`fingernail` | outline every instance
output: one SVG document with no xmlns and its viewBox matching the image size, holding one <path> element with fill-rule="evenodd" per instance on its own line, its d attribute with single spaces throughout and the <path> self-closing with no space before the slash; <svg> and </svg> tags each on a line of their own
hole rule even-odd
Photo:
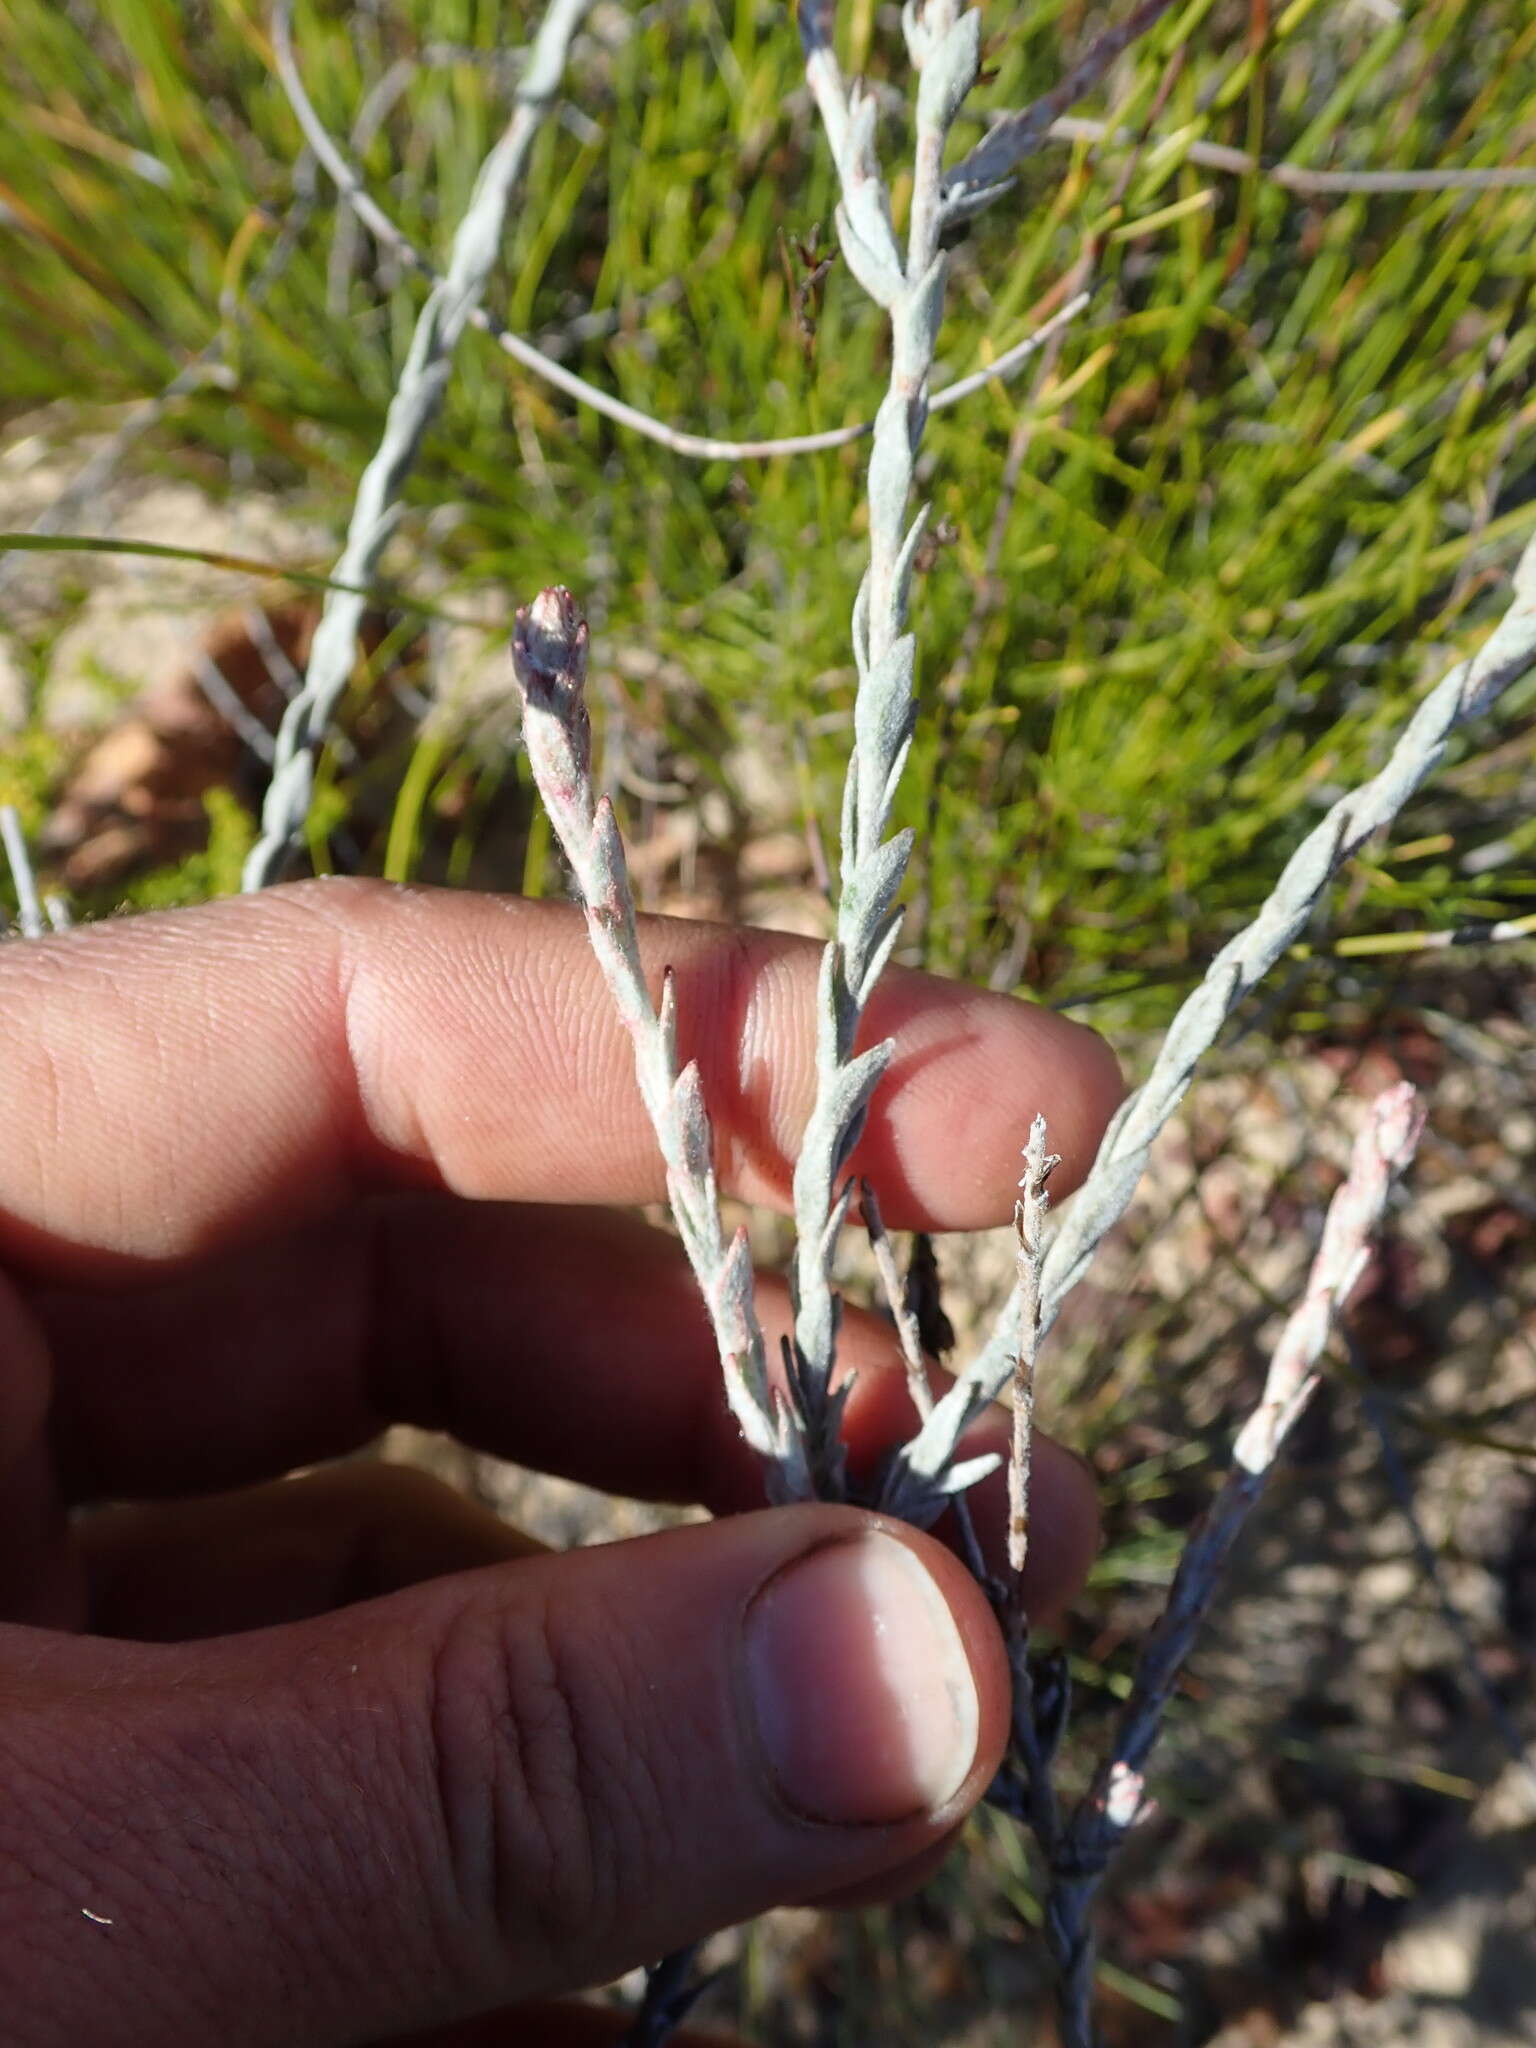
<svg viewBox="0 0 1536 2048">
<path fill-rule="evenodd" d="M 805 1816 L 845 1825 L 887 1823 L 942 1808 L 960 1788 L 975 1761 L 980 1721 L 978 1694 L 968 1655 L 947 1601 L 915 1552 L 894 1537 L 873 1530 L 860 1537 L 822 1547 L 786 1566 L 759 1592 L 748 1613 L 745 1636 L 748 1679 L 763 1750 L 785 1801 Z"/>
</svg>

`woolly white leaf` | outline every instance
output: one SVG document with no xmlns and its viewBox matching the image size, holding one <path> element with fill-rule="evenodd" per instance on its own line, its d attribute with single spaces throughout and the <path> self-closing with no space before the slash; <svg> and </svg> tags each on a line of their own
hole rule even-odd
<svg viewBox="0 0 1536 2048">
<path fill-rule="evenodd" d="M 668 965 L 663 972 L 662 992 L 658 1015 L 658 1040 L 663 1063 L 669 1072 L 675 1069 L 677 1058 L 677 1012 L 676 979 L 673 969 Z"/>
<path fill-rule="evenodd" d="M 911 737 L 915 715 L 913 684 L 916 640 L 909 634 L 900 637 L 869 673 L 855 699 L 855 756 L 858 781 L 857 854 L 861 864 L 871 858 L 889 815 L 890 766 Z"/>
<path fill-rule="evenodd" d="M 922 10 L 915 0 L 904 0 L 901 12 L 901 24 L 909 56 L 915 68 L 922 68 L 932 43 L 932 37 L 925 22 Z"/>
<path fill-rule="evenodd" d="M 939 1400 L 917 1434 L 898 1454 L 898 1462 L 915 1478 L 931 1483 L 953 1461 L 960 1438 L 1001 1386 L 989 1393 L 967 1376 L 954 1381 Z M 1012 1370 L 1012 1357 L 1005 1361 L 1004 1380 Z"/>
<path fill-rule="evenodd" d="M 612 803 L 606 795 L 598 799 L 581 879 L 591 910 L 613 923 L 621 933 L 626 959 L 633 957 L 636 967 L 639 960 L 633 949 L 633 909 L 623 845 Z"/>
<path fill-rule="evenodd" d="M 712 1153 L 711 1132 L 703 1095 L 702 1081 L 697 1062 L 691 1060 L 678 1077 L 672 1091 L 672 1111 L 679 1147 L 679 1156 L 689 1177 L 699 1184 L 712 1177 Z"/>
<path fill-rule="evenodd" d="M 870 298 L 884 308 L 894 304 L 902 288 L 902 274 L 898 263 L 884 258 L 865 241 L 845 204 L 838 204 L 834 216 L 842 252 L 851 274 Z"/>
<path fill-rule="evenodd" d="M 915 637 L 910 633 L 900 636 L 871 671 L 855 702 L 855 741 L 861 756 L 867 757 L 872 771 L 884 778 L 899 748 L 909 738 L 914 711 Z"/>
<path fill-rule="evenodd" d="M 914 558 L 926 528 L 931 507 L 925 503 L 919 509 L 909 528 L 898 555 L 895 579 L 895 609 L 898 620 L 904 621 L 907 615 Z"/>
<path fill-rule="evenodd" d="M 849 121 L 839 170 L 855 219 L 867 243 L 882 259 L 899 265 L 899 256 L 890 222 L 888 198 L 878 156 L 876 134 L 879 111 L 877 100 L 857 78 L 849 91 Z"/>
<path fill-rule="evenodd" d="M 924 382 L 934 354 L 942 320 L 948 258 L 941 250 L 918 281 L 903 296 L 893 319 L 896 373 L 902 381 L 916 386 Z"/>
<path fill-rule="evenodd" d="M 847 960 L 846 975 L 856 989 L 866 981 L 871 953 L 884 934 L 887 918 L 904 880 L 914 838 L 912 828 L 904 828 L 860 863 L 845 883 L 839 925 Z"/>
<path fill-rule="evenodd" d="M 710 1306 L 719 1331 L 728 1339 L 732 1351 L 744 1353 L 751 1349 L 751 1331 L 754 1318 L 755 1284 L 749 1239 L 745 1227 L 741 1225 L 732 1238 L 724 1258 L 716 1269 L 710 1292 Z"/>
<path fill-rule="evenodd" d="M 839 1133 L 830 1166 L 832 1178 L 842 1171 L 862 1132 L 869 1101 L 888 1065 L 894 1049 L 894 1040 L 885 1040 L 848 1063 L 841 1071 L 829 1099 L 831 1111 L 829 1121 Z"/>
<path fill-rule="evenodd" d="M 878 829 L 883 830 L 891 812 L 912 743 L 912 736 L 910 732 L 897 751 L 885 787 L 881 794 L 877 813 Z"/>
<path fill-rule="evenodd" d="M 857 1013 L 853 1006 L 842 945 L 834 940 L 823 949 L 818 971 L 817 1046 L 818 1069 L 829 1059 L 839 1064 L 848 1056 L 857 1022 Z M 831 1027 L 832 1045 L 825 1045 L 828 1023 Z"/>
<path fill-rule="evenodd" d="M 895 946 L 904 922 L 904 910 L 899 905 L 891 911 L 870 952 L 857 993 L 860 1006 L 866 1006 Z"/>
<path fill-rule="evenodd" d="M 996 1453 L 986 1453 L 954 1464 L 945 1471 L 938 1483 L 946 1494 L 955 1496 L 965 1492 L 1000 1469 L 1004 1460 Z"/>
<path fill-rule="evenodd" d="M 796 1207 L 800 1209 L 799 1186 L 805 1176 L 824 1191 L 817 1209 L 823 1215 L 830 1203 L 832 1184 L 855 1143 L 867 1103 L 890 1061 L 895 1041 L 885 1040 L 842 1064 L 821 1091 L 805 1133 L 795 1177 L 797 1190 Z"/>
<path fill-rule="evenodd" d="M 961 15 L 936 49 L 931 47 L 922 62 L 918 99 L 919 124 L 947 133 L 960 106 L 974 83 L 979 64 L 981 16 L 974 8 Z"/>
<path fill-rule="evenodd" d="M 861 577 L 852 612 L 851 634 L 857 672 L 861 681 L 869 666 L 869 575 L 867 569 Z"/>
</svg>

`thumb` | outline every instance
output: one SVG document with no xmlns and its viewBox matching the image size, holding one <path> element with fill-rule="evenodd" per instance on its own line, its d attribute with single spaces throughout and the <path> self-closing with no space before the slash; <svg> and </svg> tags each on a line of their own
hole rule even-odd
<svg viewBox="0 0 1536 2048">
<path fill-rule="evenodd" d="M 221 2036 L 248 2048 L 350 2042 L 604 1980 L 712 1929 L 781 1903 L 845 1892 L 919 1861 L 981 1794 L 1003 1749 L 1008 1713 L 1006 1658 L 983 1597 L 958 1562 L 932 1540 L 853 1509 L 805 1505 L 559 1557 L 540 1557 L 433 1582 L 314 1621 L 176 1648 L 7 1633 L 0 1725 L 8 1794 L 0 1810 L 0 1867 L 29 1873 L 0 1918 L 0 2004 L 31 2019 L 9 2038 L 26 2048 L 85 2039 L 102 2048 Z"/>
</svg>

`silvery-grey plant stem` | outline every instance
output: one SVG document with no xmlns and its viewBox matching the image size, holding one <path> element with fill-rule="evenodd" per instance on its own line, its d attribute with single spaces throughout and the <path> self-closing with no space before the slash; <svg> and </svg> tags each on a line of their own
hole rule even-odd
<svg viewBox="0 0 1536 2048">
<path fill-rule="evenodd" d="M 0 838 L 11 875 L 17 901 L 17 924 L 22 938 L 41 937 L 49 929 L 37 890 L 29 852 L 17 810 L 12 804 L 0 805 Z"/>
<path fill-rule="evenodd" d="M 1221 1573 L 1273 1468 L 1283 1443 L 1317 1385 L 1317 1366 L 1332 1326 L 1360 1276 L 1394 1181 L 1413 1159 L 1425 1115 L 1410 1084 L 1402 1081 L 1379 1095 L 1353 1149 L 1348 1176 L 1332 1199 L 1301 1302 L 1288 1319 L 1270 1362 L 1260 1399 L 1235 1439 L 1232 1470 L 1185 1544 L 1163 1611 L 1142 1645 L 1111 1748 L 1069 1820 L 1044 1847 L 1052 1874 L 1044 1925 L 1059 1968 L 1064 2048 L 1092 2048 L 1093 1946 L 1088 1916 L 1108 1861 L 1144 1809 L 1144 1767 L 1160 1731 L 1165 1709 L 1219 1584 Z"/>
<path fill-rule="evenodd" d="M 1186 1093 L 1196 1068 L 1236 1006 L 1300 936 L 1339 865 L 1388 823 L 1438 766 L 1457 727 L 1490 708 L 1502 692 L 1536 665 L 1536 542 L 1532 538 L 1515 569 L 1513 603 L 1474 657 L 1455 666 L 1422 701 L 1378 775 L 1337 801 L 1292 856 L 1253 922 L 1219 951 L 1199 986 L 1179 1008 L 1145 1083 L 1126 1100 L 1108 1128 L 1091 1171 L 1047 1251 L 1042 1276 L 1041 1330 L 1048 1330 L 1100 1244 L 1131 1201 L 1154 1141 Z M 1012 1370 L 1018 1324 L 1018 1300 L 1010 1298 L 986 1342 L 900 1457 L 915 1481 L 943 1475 L 964 1427 L 1005 1386 Z"/>
<path fill-rule="evenodd" d="M 1272 183 L 1302 196 L 1387 195 L 1464 191 L 1485 192 L 1536 188 L 1536 166 L 1450 167 L 1386 170 L 1318 170 L 1285 161 L 1267 164 L 1247 151 L 1195 138 L 1184 147 L 1184 159 L 1194 165 L 1238 177 L 1260 176 Z M 1064 115 L 1050 123 L 1049 140 L 1100 143 L 1123 148 L 1132 146 L 1136 137 L 1101 120 Z"/>
<path fill-rule="evenodd" d="M 0 809 L 0 840 L 12 878 L 18 905 L 17 927 L 22 938 L 36 938 L 69 930 L 73 922 L 65 900 L 54 894 L 39 897 L 29 851 L 19 815 L 13 805 L 2 805 Z"/>
<path fill-rule="evenodd" d="M 653 1004 L 639 952 L 635 916 L 624 853 L 611 801 L 595 794 L 591 774 L 590 727 L 584 696 L 589 631 L 568 590 L 549 588 L 517 612 L 512 647 L 513 670 L 523 707 L 523 737 L 535 781 L 583 905 L 593 951 L 632 1043 L 637 1081 L 665 1163 L 669 1203 L 712 1323 L 731 1409 L 748 1443 L 768 1463 L 771 1494 L 782 1500 L 810 1497 L 791 1412 L 770 1388 L 763 1335 L 756 1313 L 752 1259 L 745 1229 L 724 1240 L 714 1171 L 712 1134 L 697 1063 L 678 1067 L 676 983 L 671 968 L 664 971 L 660 1006 Z"/>
<path fill-rule="evenodd" d="M 840 1301 L 831 1283 L 837 1236 L 848 1196 L 837 1187 L 891 1053 L 889 1040 L 856 1053 L 853 1048 L 866 1006 L 900 931 L 897 903 L 912 844 L 910 829 L 886 836 L 913 732 L 915 642 L 905 629 L 912 563 L 927 514 L 906 518 L 928 407 L 928 386 L 942 314 L 946 260 L 939 248 L 942 159 L 946 137 L 977 72 L 981 17 L 957 0 L 908 1 L 902 24 L 919 77 L 911 212 L 904 255 L 892 227 L 889 192 L 875 147 L 876 103 L 857 82 L 845 87 L 831 43 L 831 9 L 803 4 L 799 16 L 808 82 L 832 150 L 841 193 L 836 219 L 843 255 L 856 282 L 888 315 L 893 357 L 888 389 L 877 413 L 868 476 L 869 562 L 853 608 L 852 634 L 857 676 L 853 742 L 844 790 L 836 934 L 823 955 L 816 1011 L 816 1094 L 795 1168 L 794 1374 L 812 1471 L 820 1491 L 835 1496 L 844 1490 L 838 1427 L 842 1400 L 833 1383 Z"/>
<path fill-rule="evenodd" d="M 591 0 L 552 0 L 515 91 L 517 105 L 508 126 L 481 168 L 467 211 L 455 235 L 446 275 L 434 286 L 422 310 L 388 413 L 381 442 L 360 481 L 345 545 L 334 572 L 337 581 L 353 588 L 329 591 L 312 645 L 304 689 L 289 705 L 277 735 L 273 771 L 262 808 L 260 835 L 245 864 L 243 886 L 248 892 L 278 879 L 305 826 L 311 804 L 315 759 L 340 696 L 352 675 L 368 588 L 395 523 L 397 499 L 447 385 L 454 350 L 485 289 L 502 244 L 507 208 L 539 128 L 555 96 L 571 41 Z M 295 80 L 289 0 L 279 0 L 273 11 L 273 35 L 280 75 Z"/>
</svg>

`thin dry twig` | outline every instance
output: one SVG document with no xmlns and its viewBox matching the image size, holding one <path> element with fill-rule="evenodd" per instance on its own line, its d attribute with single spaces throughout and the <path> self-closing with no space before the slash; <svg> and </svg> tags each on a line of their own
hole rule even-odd
<svg viewBox="0 0 1536 2048">
<path fill-rule="evenodd" d="M 36 938 L 45 934 L 48 925 L 37 889 L 26 840 L 16 808 L 10 804 L 0 805 L 0 839 L 10 872 L 17 900 L 17 924 L 22 938 Z"/>
<path fill-rule="evenodd" d="M 906 1371 L 910 1395 L 919 1417 L 925 1419 L 933 1407 L 919 1320 L 902 1279 L 872 1184 L 861 1178 L 859 1185 L 861 1211 L 883 1292 L 895 1326 Z"/>
<path fill-rule="evenodd" d="M 1190 141 L 1181 153 L 1196 166 L 1236 176 L 1257 175 L 1300 196 L 1375 195 L 1450 192 L 1486 192 L 1536 188 L 1536 166 L 1438 167 L 1394 169 L 1318 170 L 1284 161 L 1268 165 L 1252 153 L 1198 139 Z M 1082 141 L 1130 147 L 1138 140 L 1128 131 L 1115 129 L 1111 123 L 1080 116 L 1064 116 L 1053 121 L 1048 132 L 1050 140 Z"/>
<path fill-rule="evenodd" d="M 1349 1173 L 1331 1202 L 1302 1300 L 1286 1321 L 1270 1362 L 1260 1399 L 1235 1439 L 1231 1472 L 1186 1543 L 1162 1613 L 1142 1646 L 1111 1748 L 1071 1817 L 1053 1840 L 1042 1842 L 1052 1874 L 1045 1927 L 1061 1976 L 1060 1995 L 1066 2048 L 1092 2048 L 1093 1947 L 1088 1916 L 1104 1870 L 1126 1833 L 1145 1812 L 1145 1765 L 1159 1734 L 1168 1701 L 1217 1589 L 1227 1559 L 1242 1533 L 1289 1433 L 1318 1384 L 1318 1366 L 1332 1326 L 1361 1275 L 1393 1183 L 1412 1160 L 1425 1120 L 1413 1086 L 1401 1081 L 1379 1095 L 1353 1148 Z"/>
<path fill-rule="evenodd" d="M 1049 1205 L 1047 1183 L 1061 1156 L 1045 1153 L 1046 1118 L 1036 1114 L 1024 1153 L 1025 1173 L 1019 1184 L 1023 1193 L 1015 1208 L 1015 1225 L 1019 1243 L 1017 1258 L 1019 1316 L 1018 1354 L 1014 1370 L 1012 1432 L 1009 1472 L 1008 1556 L 1011 1570 L 1021 1574 L 1027 1557 L 1029 1533 L 1029 1491 L 1035 1400 L 1035 1374 L 1040 1335 L 1040 1279 L 1043 1256 L 1043 1228 Z"/>
</svg>

